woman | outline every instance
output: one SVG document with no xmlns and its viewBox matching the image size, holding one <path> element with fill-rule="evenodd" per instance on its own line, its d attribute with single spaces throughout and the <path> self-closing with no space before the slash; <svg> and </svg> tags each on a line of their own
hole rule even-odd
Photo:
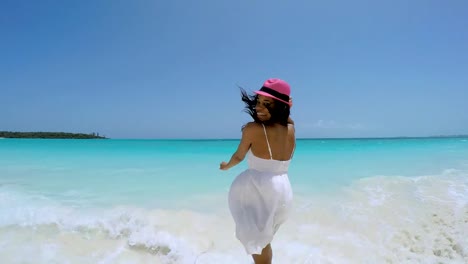
<svg viewBox="0 0 468 264">
<path fill-rule="evenodd" d="M 287 172 L 295 147 L 295 132 L 293 123 L 289 116 L 291 103 L 290 94 L 290 87 L 285 81 L 278 79 L 268 79 L 260 90 L 255 92 L 255 95 L 250 96 L 242 89 L 242 99 L 246 104 L 246 110 L 255 121 L 245 125 L 242 130 L 242 138 L 236 151 L 228 162 L 223 162 L 219 165 L 221 170 L 227 170 L 241 162 L 248 153 L 249 168 L 236 177 L 231 186 L 229 193 L 229 207 L 236 226 L 236 236 L 244 246 L 247 253 L 251 254 L 256 264 L 271 263 L 272 259 L 272 251 L 270 243 L 279 227 L 287 218 L 292 202 L 292 191 Z"/>
</svg>

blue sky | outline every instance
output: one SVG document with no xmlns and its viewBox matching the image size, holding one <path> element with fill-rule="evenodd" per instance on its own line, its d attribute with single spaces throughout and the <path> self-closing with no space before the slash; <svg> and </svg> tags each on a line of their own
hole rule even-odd
<svg viewBox="0 0 468 264">
<path fill-rule="evenodd" d="M 468 2 L 463 0 L 443 1 L 424 0 L 402 1 L 214 1 L 20 1 L 0 1 L 0 130 L 15 131 L 33 131 L 98 132 L 112 138 L 239 138 L 241 126 L 251 118 L 244 113 L 237 84 L 250 91 L 260 88 L 264 80 L 271 77 L 281 78 L 291 83 L 294 102 L 292 110 L 298 137 L 357 137 L 422 136 L 446 134 L 468 134 Z"/>
</svg>

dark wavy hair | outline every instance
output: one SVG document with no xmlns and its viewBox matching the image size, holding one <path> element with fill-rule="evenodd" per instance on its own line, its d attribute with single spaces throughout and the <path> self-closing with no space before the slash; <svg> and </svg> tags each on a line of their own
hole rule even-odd
<svg viewBox="0 0 468 264">
<path fill-rule="evenodd" d="M 245 107 L 244 111 L 250 115 L 256 123 L 262 123 L 266 125 L 270 125 L 276 123 L 286 126 L 288 125 L 288 120 L 290 113 L 290 106 L 283 102 L 276 100 L 275 99 L 273 107 L 269 107 L 267 108 L 271 116 L 270 120 L 262 122 L 258 118 L 256 112 L 256 106 L 258 98 L 258 95 L 254 94 L 255 95 L 250 95 L 241 87 L 239 87 L 241 91 L 241 100 L 245 103 Z"/>
</svg>

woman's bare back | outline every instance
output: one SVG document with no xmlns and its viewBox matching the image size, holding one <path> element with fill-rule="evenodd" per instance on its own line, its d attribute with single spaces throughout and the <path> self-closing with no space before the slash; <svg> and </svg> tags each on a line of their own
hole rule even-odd
<svg viewBox="0 0 468 264">
<path fill-rule="evenodd" d="M 273 160 L 281 160 L 283 161 L 290 160 L 294 151 L 295 145 L 294 125 L 283 126 L 279 124 L 275 124 L 268 126 L 263 127 L 262 124 L 255 123 L 254 128 L 253 135 L 251 145 L 251 150 L 252 154 L 259 158 L 270 159 L 270 155 L 267 142 L 265 135 L 265 130 L 268 140 L 271 150 Z"/>
</svg>

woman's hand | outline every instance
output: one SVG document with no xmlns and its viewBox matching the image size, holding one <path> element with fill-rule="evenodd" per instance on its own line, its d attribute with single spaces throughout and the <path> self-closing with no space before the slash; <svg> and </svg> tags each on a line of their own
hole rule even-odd
<svg viewBox="0 0 468 264">
<path fill-rule="evenodd" d="M 230 168 L 227 167 L 228 163 L 223 161 L 223 162 L 220 163 L 220 170 L 227 170 Z"/>
</svg>

